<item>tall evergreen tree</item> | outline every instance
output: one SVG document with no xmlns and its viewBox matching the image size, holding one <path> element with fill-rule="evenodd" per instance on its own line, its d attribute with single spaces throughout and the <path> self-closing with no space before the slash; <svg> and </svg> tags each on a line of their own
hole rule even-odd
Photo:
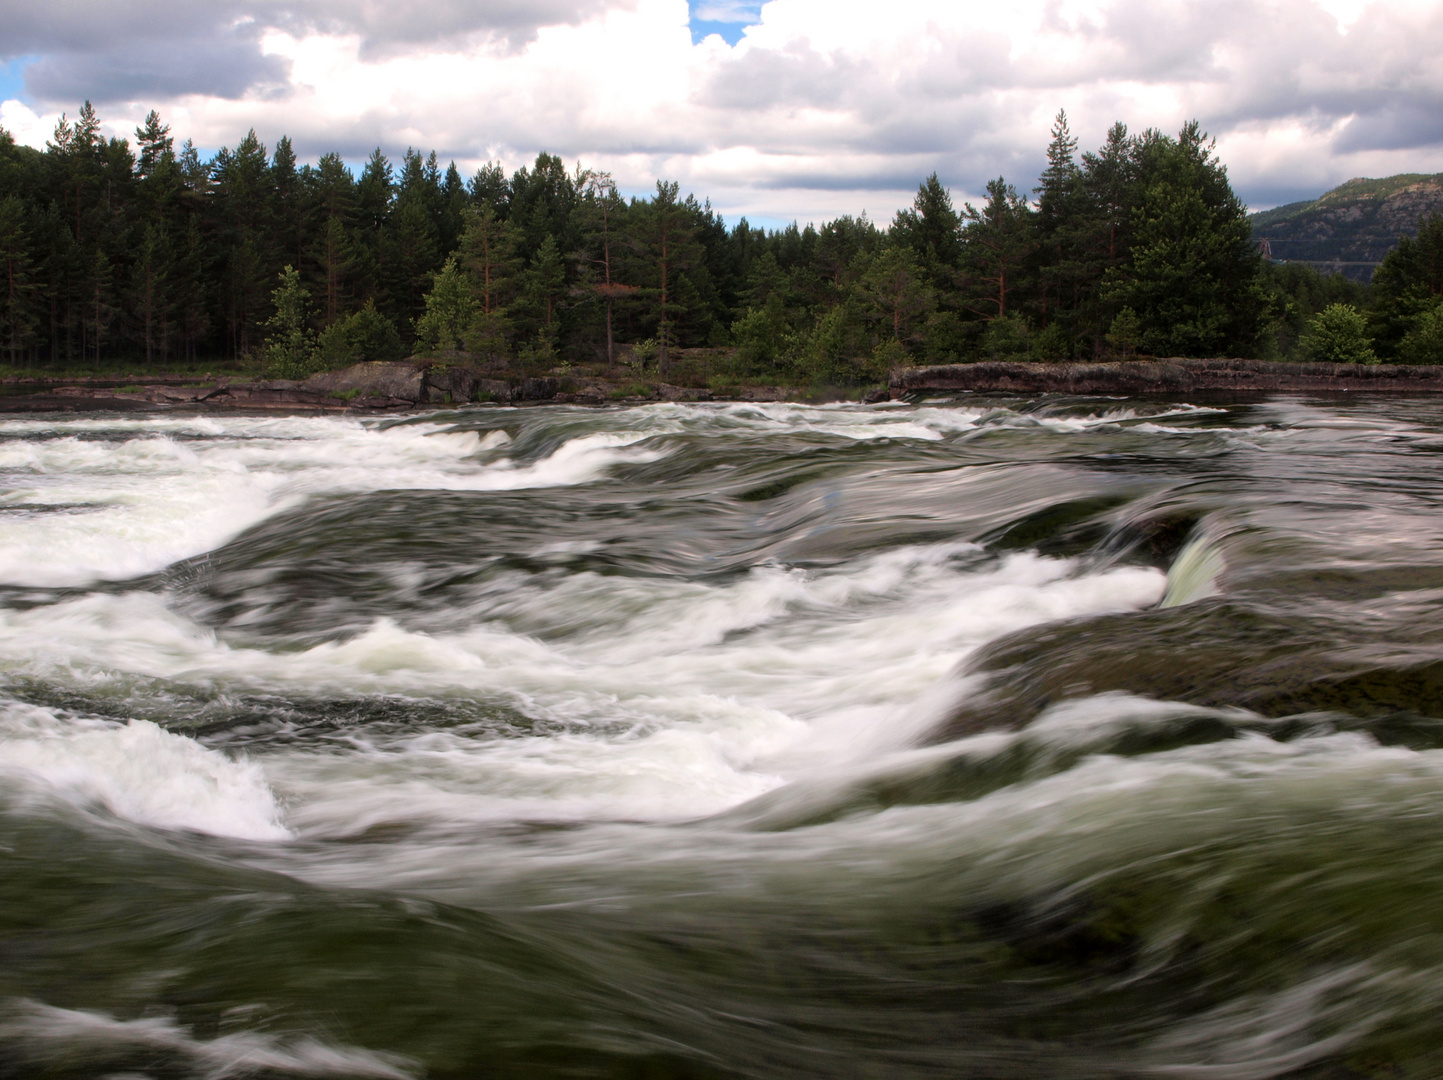
<svg viewBox="0 0 1443 1080">
<path fill-rule="evenodd" d="M 1396 248 L 1387 254 L 1373 275 L 1373 288 L 1378 298 L 1370 321 L 1381 355 L 1389 358 L 1395 357 L 1401 343 L 1421 316 L 1435 307 L 1443 296 L 1443 214 L 1434 213 L 1421 218 L 1417 237 L 1401 237 Z"/>
<path fill-rule="evenodd" d="M 919 265 L 932 284 L 938 286 L 949 286 L 956 273 L 962 251 L 961 218 L 954 208 L 950 195 L 934 171 L 920 186 L 911 209 L 899 212 L 893 226 L 894 238 L 912 249 Z"/>
<path fill-rule="evenodd" d="M 1140 322 L 1143 348 L 1156 354 L 1194 356 L 1251 354 L 1262 328 L 1265 310 L 1259 257 L 1253 247 L 1245 207 L 1233 192 L 1211 143 L 1195 121 L 1184 126 L 1176 140 L 1156 135 L 1139 144 L 1138 168 L 1142 191 L 1133 215 L 1130 265 L 1111 270 L 1106 281 L 1105 295 L 1120 307 L 1132 308 Z"/>
<path fill-rule="evenodd" d="M 31 240 L 27 234 L 25 206 L 19 197 L 11 195 L 0 200 L 0 272 L 3 276 L 3 292 L 0 296 L 0 345 L 4 348 L 10 364 L 16 365 L 33 345 L 39 319 L 34 304 L 33 266 L 30 254 Z"/>
<path fill-rule="evenodd" d="M 987 319 L 1006 317 L 1020 307 L 1021 288 L 1034 245 L 1033 214 L 1026 200 L 1019 195 L 1014 187 L 1000 177 L 987 184 L 988 201 L 981 209 L 965 203 L 962 261 L 964 280 L 964 306 Z"/>
</svg>

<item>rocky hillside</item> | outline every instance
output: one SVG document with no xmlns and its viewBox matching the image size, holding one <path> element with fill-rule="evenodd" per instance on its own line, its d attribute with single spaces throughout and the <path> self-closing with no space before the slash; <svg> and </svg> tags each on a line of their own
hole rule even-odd
<svg viewBox="0 0 1443 1080">
<path fill-rule="evenodd" d="M 1326 271 L 1340 272 L 1355 280 L 1368 281 L 1375 266 L 1396 243 L 1399 235 L 1415 235 L 1421 215 L 1431 212 L 1443 212 L 1443 175 L 1403 174 L 1381 179 L 1355 178 L 1314 200 L 1295 203 L 1250 215 L 1253 233 L 1260 242 L 1266 238 L 1274 261 L 1307 261 Z"/>
</svg>

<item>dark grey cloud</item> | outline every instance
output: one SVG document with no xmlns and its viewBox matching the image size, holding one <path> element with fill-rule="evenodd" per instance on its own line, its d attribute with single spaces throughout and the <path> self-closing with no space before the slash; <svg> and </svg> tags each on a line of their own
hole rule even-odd
<svg viewBox="0 0 1443 1080">
<path fill-rule="evenodd" d="M 259 38 L 268 27 L 300 35 L 313 32 L 359 35 L 365 59 L 421 48 L 464 47 L 487 42 L 509 52 L 524 46 L 544 26 L 574 24 L 615 6 L 634 7 L 635 0 L 303 0 L 49 0 L 0 0 L 0 60 L 38 55 L 41 59 L 26 69 L 26 91 L 41 102 L 124 101 L 192 93 L 234 98 L 249 92 L 278 88 L 287 74 L 284 63 L 261 53 Z"/>
<path fill-rule="evenodd" d="M 1443 101 L 1437 96 L 1430 95 L 1390 103 L 1379 109 L 1361 112 L 1350 118 L 1333 143 L 1335 151 L 1344 153 L 1375 150 L 1409 150 L 1438 145 L 1443 139 Z"/>
<path fill-rule="evenodd" d="M 290 68 L 289 60 L 263 54 L 256 40 L 236 33 L 186 42 L 158 57 L 150 52 L 139 52 L 131 43 L 117 48 L 59 52 L 46 55 L 25 70 L 26 91 L 40 100 L 72 102 L 87 98 L 98 102 L 151 100 L 189 94 L 201 94 L 233 99 L 258 90 L 283 91 Z"/>
</svg>

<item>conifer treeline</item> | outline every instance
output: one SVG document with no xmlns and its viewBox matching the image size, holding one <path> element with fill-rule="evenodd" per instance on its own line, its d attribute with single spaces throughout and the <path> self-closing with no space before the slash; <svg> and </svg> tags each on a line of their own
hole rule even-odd
<svg viewBox="0 0 1443 1080">
<path fill-rule="evenodd" d="M 775 231 L 726 224 L 710 207 L 663 181 L 650 198 L 623 198 L 605 173 L 574 171 L 548 153 L 511 175 L 490 163 L 470 178 L 412 150 L 394 166 L 378 149 L 356 177 L 335 153 L 301 166 L 287 137 L 270 150 L 253 133 L 204 162 L 188 141 L 179 149 L 154 111 L 129 141 L 103 137 L 89 102 L 73 122 L 62 119 L 44 152 L 21 146 L 0 130 L 0 347 L 11 364 L 61 365 L 257 356 L 270 328 L 299 316 L 328 364 L 384 353 L 457 347 L 496 363 L 525 365 L 605 359 L 640 343 L 664 368 L 676 347 L 733 346 L 738 370 L 850 381 L 872 377 L 899 363 L 995 357 L 1050 359 L 1120 355 L 1252 355 L 1272 347 L 1269 288 L 1240 203 L 1205 135 L 1191 122 L 1175 137 L 1114 126 L 1100 150 L 1081 155 L 1060 113 L 1038 187 L 1025 195 L 1001 178 L 990 183 L 984 205 L 956 207 L 935 174 L 921 185 L 914 204 L 881 229 L 864 216 Z"/>
</svg>

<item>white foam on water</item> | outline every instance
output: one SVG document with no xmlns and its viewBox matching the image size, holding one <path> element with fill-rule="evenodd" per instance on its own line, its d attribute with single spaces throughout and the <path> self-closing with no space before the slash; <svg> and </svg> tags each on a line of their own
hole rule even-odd
<svg viewBox="0 0 1443 1080">
<path fill-rule="evenodd" d="M 979 905 L 1057 896 L 1128 867 L 1146 875 L 1152 864 L 1191 851 L 1212 852 L 1196 870 L 1209 875 L 1265 865 L 1269 859 L 1334 859 L 1340 850 L 1365 855 L 1370 842 L 1401 827 L 1428 829 L 1443 805 L 1443 752 L 1382 747 L 1365 735 L 1335 734 L 1283 743 L 1255 734 L 1133 757 L 1096 753 L 1058 773 L 1006 783 L 979 797 L 876 808 L 775 831 L 753 828 L 745 815 L 712 819 L 699 828 L 598 821 L 586 830 L 561 830 L 511 843 L 462 831 L 422 833 L 414 843 L 372 844 L 363 859 L 342 848 L 308 848 L 305 863 L 293 866 L 284 848 L 274 852 L 293 873 L 322 885 L 386 887 L 459 903 L 480 905 L 579 904 L 623 908 L 660 902 L 672 910 L 692 897 L 711 911 L 722 901 L 785 910 L 822 906 L 835 916 L 873 919 L 902 903 L 909 918 L 947 917 L 961 903 Z M 910 751 L 917 769 L 967 750 L 983 758 L 1004 753 L 1009 734 L 993 732 L 944 748 Z M 1159 927 L 1140 963 L 1160 962 L 1188 932 L 1189 905 L 1180 902 L 1175 923 Z M 1355 871 L 1382 877 L 1381 888 L 1398 889 L 1410 871 L 1388 856 Z M 852 777 L 865 782 L 870 770 L 858 767 Z M 1137 714 L 1137 702 L 1111 702 Z"/>
<path fill-rule="evenodd" d="M 348 417 L 227 418 L 0 422 L 0 581 L 33 586 L 75 586 L 98 580 L 121 580 L 161 569 L 175 561 L 211 550 L 249 527 L 312 496 L 393 489 L 483 491 L 583 484 L 600 478 L 615 464 L 656 460 L 662 452 L 634 446 L 655 430 L 592 431 L 565 441 L 546 457 L 526 464 L 493 454 L 508 444 L 504 434 L 455 431 L 437 422 L 383 426 Z"/>
<path fill-rule="evenodd" d="M 0 779 L 84 806 L 98 806 L 113 815 L 148 826 L 185 829 L 258 841 L 284 840 L 292 834 L 281 824 L 279 808 L 259 764 L 232 758 L 145 721 L 133 720 L 125 724 L 82 718 L 61 718 L 49 710 L 17 703 L 0 704 Z"/>
<path fill-rule="evenodd" d="M 99 1012 L 60 1008 L 31 1000 L 14 1000 L 0 1008 L 0 1043 L 40 1070 L 55 1061 L 74 1062 L 78 1052 L 88 1052 L 103 1062 L 105 1053 L 143 1053 L 184 1064 L 189 1074 L 208 1080 L 247 1076 L 262 1072 L 297 1076 L 375 1078 L 379 1080 L 409 1080 L 420 1073 L 418 1065 L 398 1056 L 327 1043 L 310 1036 L 283 1037 L 260 1032 L 242 1031 L 206 1039 L 194 1035 L 166 1016 L 123 1020 Z"/>
<path fill-rule="evenodd" d="M 1163 574 L 1143 567 L 1082 574 L 1076 562 L 1021 553 L 982 563 L 973 544 L 937 544 L 894 549 L 833 570 L 807 573 L 773 565 L 721 584 L 575 573 L 546 591 L 518 580 L 511 612 L 491 610 L 471 628 L 443 634 L 418 633 L 383 619 L 355 639 L 280 652 L 221 640 L 148 593 L 96 594 L 29 610 L 0 610 L 0 670 L 122 694 L 139 682 L 156 681 L 218 693 L 280 693 L 291 697 L 379 695 L 493 701 L 547 728 L 545 736 L 483 739 L 436 729 L 380 740 L 360 731 L 348 753 L 287 751 L 265 756 L 266 775 L 286 799 L 288 824 L 303 834 L 350 833 L 388 820 L 439 824 L 530 816 L 677 819 L 709 814 L 744 801 L 819 767 L 835 768 L 905 744 L 934 725 L 957 690 L 955 668 L 977 646 L 1015 629 L 1059 618 L 1148 606 L 1162 593 Z M 542 619 L 549 608 L 562 611 L 586 629 L 544 640 L 505 625 Z"/>
</svg>

